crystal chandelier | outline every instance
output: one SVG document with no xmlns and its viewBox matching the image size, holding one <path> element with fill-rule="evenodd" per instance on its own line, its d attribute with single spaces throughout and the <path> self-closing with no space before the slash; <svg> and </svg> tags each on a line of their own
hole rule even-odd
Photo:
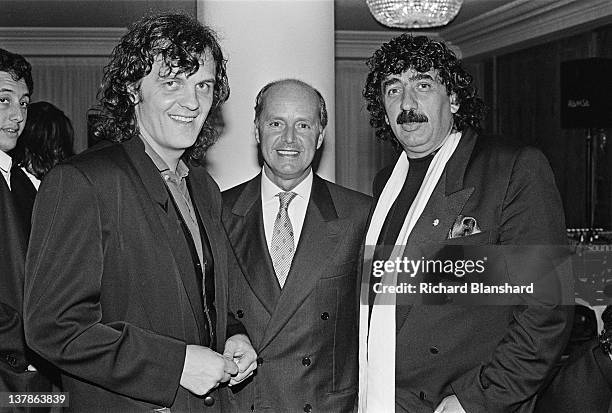
<svg viewBox="0 0 612 413">
<path fill-rule="evenodd" d="M 377 21 L 389 27 L 406 28 L 426 28 L 446 25 L 457 15 L 464 0 L 365 0 L 371 13 Z"/>
</svg>

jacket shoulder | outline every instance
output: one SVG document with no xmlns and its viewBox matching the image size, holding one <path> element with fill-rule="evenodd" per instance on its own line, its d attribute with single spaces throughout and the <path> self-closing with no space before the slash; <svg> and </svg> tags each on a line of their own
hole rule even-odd
<svg viewBox="0 0 612 413">
<path fill-rule="evenodd" d="M 395 163 L 387 166 L 377 172 L 373 180 L 372 189 L 373 196 L 376 200 L 380 195 L 385 185 L 389 179 L 394 169 Z"/>
<path fill-rule="evenodd" d="M 363 193 L 343 186 L 326 180 L 324 178 L 324 181 L 330 190 L 330 192 L 337 194 L 355 202 L 368 203 L 372 201 L 372 197 L 368 195 Z"/>
<path fill-rule="evenodd" d="M 514 139 L 499 135 L 478 135 L 473 154 L 477 155 L 481 154 L 485 156 L 504 156 L 514 158 L 520 155 L 531 157 L 535 156 L 536 157 L 543 156 L 542 152 L 537 148 L 523 143 Z"/>
<path fill-rule="evenodd" d="M 102 176 L 116 169 L 117 162 L 121 162 L 121 159 L 126 157 L 125 152 L 120 143 L 115 143 L 103 141 L 65 161 L 64 164 L 73 166 L 87 176 L 95 175 Z"/>
<path fill-rule="evenodd" d="M 233 206 L 243 191 L 249 183 L 256 179 L 256 177 L 251 179 L 221 192 L 222 197 L 224 205 L 229 206 Z"/>
<path fill-rule="evenodd" d="M 369 212 L 373 202 L 373 198 L 370 196 L 362 193 L 331 182 L 321 178 L 326 185 L 335 204 L 341 208 L 347 210 L 361 210 L 367 212 Z"/>
</svg>

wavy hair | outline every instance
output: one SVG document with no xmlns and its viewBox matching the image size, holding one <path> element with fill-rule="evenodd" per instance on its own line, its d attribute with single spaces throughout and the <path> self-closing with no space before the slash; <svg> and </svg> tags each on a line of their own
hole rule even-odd
<svg viewBox="0 0 612 413">
<path fill-rule="evenodd" d="M 30 63 L 22 56 L 8 51 L 4 49 L 0 48 L 0 70 L 8 73 L 14 81 L 24 80 L 28 89 L 29 94 L 32 95 L 33 91 L 33 82 Z"/>
<path fill-rule="evenodd" d="M 140 135 L 135 117 L 134 98 L 128 89 L 128 85 L 134 85 L 138 94 L 141 80 L 150 73 L 155 59 L 159 56 L 163 62 L 161 76 L 166 76 L 174 70 L 179 74 L 193 75 L 199 68 L 199 57 L 205 53 L 211 55 L 215 62 L 216 71 L 212 107 L 194 145 L 185 151 L 184 157 L 199 163 L 203 160 L 207 148 L 216 142 L 219 135 L 218 126 L 221 106 L 228 99 L 230 91 L 226 71 L 226 63 L 215 34 L 211 29 L 201 24 L 194 18 L 184 14 L 164 13 L 145 17 L 132 25 L 112 52 L 109 64 L 105 67 L 101 89 L 98 94 L 102 113 L 102 121 L 97 124 L 95 133 L 97 137 L 119 142 Z"/>
<path fill-rule="evenodd" d="M 402 34 L 381 46 L 366 62 L 369 69 L 363 95 L 367 103 L 367 108 L 370 114 L 370 125 L 375 128 L 377 138 L 384 140 L 389 140 L 399 149 L 399 144 L 389 125 L 385 121 L 385 111 L 382 93 L 382 83 L 386 77 L 392 74 L 400 74 L 410 69 L 423 73 L 433 69 L 437 71 L 441 83 L 445 85 L 448 95 L 455 93 L 460 105 L 458 112 L 453 114 L 454 122 L 453 128 L 459 132 L 469 127 L 480 129 L 480 123 L 484 114 L 484 102 L 477 96 L 477 92 L 472 83 L 472 76 L 462 67 L 461 62 L 451 50 L 442 42 L 433 40 L 425 36 L 414 36 L 407 34 Z"/>
<path fill-rule="evenodd" d="M 47 172 L 57 164 L 74 155 L 73 146 L 74 133 L 71 121 L 62 111 L 50 103 L 42 101 L 33 103 L 28 106 L 28 115 L 24 129 L 17 142 L 16 146 L 11 154 L 15 163 L 26 168 L 32 174 L 41 181 Z"/>
</svg>

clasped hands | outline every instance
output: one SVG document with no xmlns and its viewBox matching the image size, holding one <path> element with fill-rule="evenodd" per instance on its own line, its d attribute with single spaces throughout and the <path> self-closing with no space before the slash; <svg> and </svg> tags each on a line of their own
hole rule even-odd
<svg viewBox="0 0 612 413">
<path fill-rule="evenodd" d="M 187 345 L 183 370 L 180 381 L 180 385 L 195 394 L 202 395 L 223 383 L 229 382 L 230 387 L 241 382 L 252 375 L 257 366 L 257 355 L 250 342 L 249 338 L 243 334 L 237 334 L 226 340 L 224 353 L 220 354 L 206 347 L 195 345 Z"/>
</svg>

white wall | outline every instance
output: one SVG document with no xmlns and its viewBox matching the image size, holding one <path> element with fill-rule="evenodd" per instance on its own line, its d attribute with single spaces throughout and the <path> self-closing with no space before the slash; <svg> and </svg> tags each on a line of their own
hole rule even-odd
<svg viewBox="0 0 612 413">
<path fill-rule="evenodd" d="M 198 0 L 198 19 L 215 29 L 219 35 L 222 48 L 228 60 L 228 74 L 231 90 L 230 98 L 224 106 L 225 131 L 221 138 L 209 151 L 207 158 L 210 172 L 223 190 L 243 182 L 257 174 L 260 168 L 257 161 L 257 148 L 253 133 L 254 102 L 257 92 L 268 82 L 284 78 L 298 78 L 311 84 L 321 92 L 327 103 L 329 124 L 318 173 L 330 180 L 335 179 L 334 128 L 335 121 L 334 76 L 334 23 L 333 0 Z"/>
</svg>

